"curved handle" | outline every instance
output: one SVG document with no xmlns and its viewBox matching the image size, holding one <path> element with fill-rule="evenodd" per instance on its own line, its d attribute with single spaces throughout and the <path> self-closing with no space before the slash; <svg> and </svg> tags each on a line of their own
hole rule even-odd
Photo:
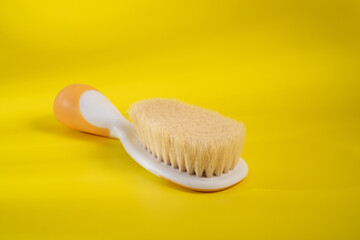
<svg viewBox="0 0 360 240">
<path fill-rule="evenodd" d="M 62 89 L 56 97 L 53 106 L 53 110 L 56 118 L 64 125 L 70 128 L 93 134 L 109 137 L 115 137 L 112 133 L 111 129 L 115 126 L 128 122 L 108 99 L 93 87 L 83 84 L 72 84 Z"/>
</svg>

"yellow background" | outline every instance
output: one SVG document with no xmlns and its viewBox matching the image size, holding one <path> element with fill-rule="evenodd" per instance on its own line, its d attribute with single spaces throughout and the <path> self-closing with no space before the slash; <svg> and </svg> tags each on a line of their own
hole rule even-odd
<svg viewBox="0 0 360 240">
<path fill-rule="evenodd" d="M 360 1 L 316 1 L 312 0 L 298 1 L 247 1 L 90 1 L 37 1 L 0 0 L 0 239 L 256 239 L 360 239 L 360 233 L 360 96 Z M 242 183 L 226 191 L 208 194 L 202 194 L 183 189 L 154 176 L 139 166 L 127 155 L 119 142 L 70 130 L 59 124 L 52 114 L 52 103 L 58 91 L 70 83 L 86 83 L 100 89 L 124 114 L 132 102 L 149 97 L 172 97 L 208 108 L 244 122 L 247 127 L 247 136 L 243 156 L 249 167 L 249 175 Z"/>
</svg>

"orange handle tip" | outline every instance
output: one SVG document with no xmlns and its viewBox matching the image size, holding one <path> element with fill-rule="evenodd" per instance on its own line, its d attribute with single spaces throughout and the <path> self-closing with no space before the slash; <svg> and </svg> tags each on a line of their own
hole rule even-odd
<svg viewBox="0 0 360 240">
<path fill-rule="evenodd" d="M 83 84 L 72 84 L 63 88 L 57 95 L 54 101 L 53 107 L 53 111 L 56 118 L 59 122 L 68 127 L 77 130 L 84 132 L 102 136 L 109 137 L 109 130 L 105 128 L 100 128 L 93 125 L 86 121 L 81 113 L 79 104 L 81 95 L 88 90 L 97 90 L 89 85 Z"/>
</svg>

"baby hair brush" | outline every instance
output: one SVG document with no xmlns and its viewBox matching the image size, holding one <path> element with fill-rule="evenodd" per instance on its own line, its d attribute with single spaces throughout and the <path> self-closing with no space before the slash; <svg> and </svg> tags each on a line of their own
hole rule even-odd
<svg viewBox="0 0 360 240">
<path fill-rule="evenodd" d="M 102 94 L 91 86 L 80 84 L 72 84 L 62 89 L 56 97 L 53 107 L 55 117 L 63 124 L 68 127 L 85 132 L 108 137 L 117 138 L 121 141 L 127 153 L 139 164 L 152 173 L 174 183 L 193 190 L 207 192 L 222 190 L 230 187 L 241 181 L 247 174 L 248 168 L 244 160 L 240 157 L 244 143 L 245 135 L 245 128 L 243 124 L 235 120 L 223 116 L 216 112 L 173 100 L 156 99 L 143 100 L 133 104 L 130 108 L 129 113 L 132 123 L 125 119 L 113 104 Z"/>
</svg>

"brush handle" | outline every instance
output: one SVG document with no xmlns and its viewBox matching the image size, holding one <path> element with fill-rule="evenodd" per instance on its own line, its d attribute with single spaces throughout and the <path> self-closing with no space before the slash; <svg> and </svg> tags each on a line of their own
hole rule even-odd
<svg viewBox="0 0 360 240">
<path fill-rule="evenodd" d="M 55 116 L 62 124 L 70 128 L 93 134 L 109 137 L 117 137 L 119 129 L 123 129 L 130 124 L 110 101 L 102 94 L 94 88 L 88 85 L 82 84 L 72 84 L 62 89 L 55 98 L 53 108 Z"/>
</svg>

